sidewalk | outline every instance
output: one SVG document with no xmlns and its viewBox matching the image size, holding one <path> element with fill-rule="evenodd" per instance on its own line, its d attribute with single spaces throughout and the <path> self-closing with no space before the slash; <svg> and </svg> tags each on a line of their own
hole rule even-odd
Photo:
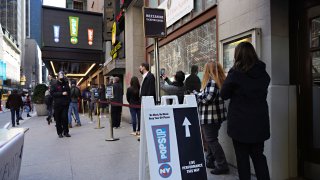
<svg viewBox="0 0 320 180">
<path fill-rule="evenodd" d="M 55 127 L 55 123 L 48 125 L 44 116 L 40 117 L 33 117 L 22 122 L 20 126 L 30 128 L 25 136 L 24 151 L 20 175 L 20 180 L 83 180 L 138 180 L 139 160 L 139 143 L 134 136 L 129 135 L 131 131 L 131 125 L 127 123 L 123 122 L 120 129 L 115 129 L 114 132 L 115 137 L 119 137 L 120 141 L 109 142 L 105 141 L 108 132 L 108 128 L 98 129 L 94 129 L 96 122 L 90 125 L 88 116 L 81 116 L 82 126 L 71 128 L 70 131 L 71 138 L 58 138 Z M 210 174 L 208 168 L 208 180 L 233 180 L 238 179 L 233 175 L 228 175 L 214 176 Z M 108 120 L 104 117 L 101 122 L 102 126 L 106 126 Z M 95 122 L 98 118 L 94 116 Z M 234 174 L 234 168 L 231 174 Z"/>
</svg>

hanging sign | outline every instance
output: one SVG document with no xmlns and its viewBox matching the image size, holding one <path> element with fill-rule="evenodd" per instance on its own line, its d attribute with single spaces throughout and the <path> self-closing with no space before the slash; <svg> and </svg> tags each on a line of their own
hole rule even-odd
<svg viewBox="0 0 320 180">
<path fill-rule="evenodd" d="M 146 8 L 145 6 L 144 11 L 144 25 L 145 37 L 151 37 L 155 38 L 162 37 L 166 37 L 166 20 L 165 11 L 164 9 L 150 8 Z"/>
</svg>

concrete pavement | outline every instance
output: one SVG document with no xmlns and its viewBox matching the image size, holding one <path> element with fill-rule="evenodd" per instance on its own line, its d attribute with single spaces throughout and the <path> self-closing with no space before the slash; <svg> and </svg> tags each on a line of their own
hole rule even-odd
<svg viewBox="0 0 320 180">
<path fill-rule="evenodd" d="M 131 125 L 122 121 L 121 128 L 113 130 L 115 137 L 119 137 L 120 141 L 109 142 L 105 141 L 108 132 L 108 128 L 100 129 L 95 129 L 97 122 L 90 124 L 89 117 L 80 115 L 82 126 L 71 128 L 70 131 L 71 138 L 58 138 L 55 128 L 55 123 L 48 125 L 44 116 L 40 117 L 36 116 L 22 122 L 20 126 L 30 128 L 25 137 L 23 158 L 20 175 L 21 180 L 86 180 L 90 179 L 95 180 L 138 180 L 139 158 L 139 143 L 134 136 L 130 135 L 131 129 Z M 208 168 L 208 180 L 232 180 L 237 179 L 235 175 L 235 171 L 233 168 L 230 175 L 226 175 L 214 176 L 210 174 Z M 104 117 L 101 122 L 104 127 L 107 123 L 107 118 Z M 98 118 L 94 115 L 94 121 Z"/>
</svg>

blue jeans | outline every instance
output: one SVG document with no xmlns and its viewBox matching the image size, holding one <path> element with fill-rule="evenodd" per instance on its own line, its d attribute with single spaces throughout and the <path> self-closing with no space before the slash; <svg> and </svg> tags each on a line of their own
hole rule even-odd
<svg viewBox="0 0 320 180">
<path fill-rule="evenodd" d="M 78 103 L 70 102 L 69 106 L 68 115 L 68 121 L 70 125 L 72 123 L 72 119 L 71 114 L 73 110 L 74 114 L 76 117 L 77 124 L 81 124 L 80 121 L 80 119 L 78 109 Z"/>
<path fill-rule="evenodd" d="M 141 112 L 140 108 L 130 108 L 131 119 L 132 119 L 133 132 L 140 131 L 140 110 Z M 138 121 L 137 123 L 137 119 L 138 117 Z M 137 126 L 138 124 L 138 128 L 136 128 Z"/>
<path fill-rule="evenodd" d="M 17 124 L 19 121 L 19 116 L 20 118 L 19 114 L 20 116 L 19 109 L 15 110 L 17 109 L 11 108 L 10 111 L 11 109 L 11 114 L 12 126 L 15 126 L 15 116 L 16 114 L 16 118 Z"/>
</svg>

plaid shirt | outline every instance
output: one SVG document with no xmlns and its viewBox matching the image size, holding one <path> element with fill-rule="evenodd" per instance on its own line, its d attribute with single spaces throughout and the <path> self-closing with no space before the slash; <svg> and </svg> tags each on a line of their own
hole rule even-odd
<svg viewBox="0 0 320 180">
<path fill-rule="evenodd" d="M 227 111 L 225 105 L 224 100 L 221 99 L 218 86 L 217 85 L 214 80 L 210 80 L 207 84 L 205 89 L 198 93 L 195 93 L 197 99 L 199 112 L 200 123 L 203 124 L 213 124 L 211 123 L 220 124 L 226 120 L 227 115 Z"/>
</svg>

